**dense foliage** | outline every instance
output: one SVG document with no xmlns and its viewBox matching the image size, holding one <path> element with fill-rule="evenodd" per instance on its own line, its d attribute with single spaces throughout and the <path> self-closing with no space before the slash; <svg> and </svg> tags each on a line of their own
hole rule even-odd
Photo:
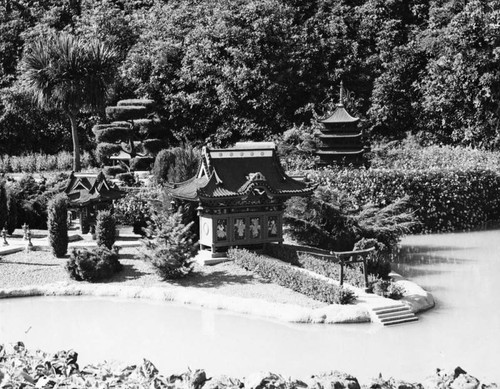
<svg viewBox="0 0 500 389">
<path fill-rule="evenodd" d="M 414 226 L 414 230 L 425 232 L 440 232 L 475 229 L 482 227 L 489 221 L 500 221 L 500 199 L 497 192 L 500 187 L 500 175 L 495 171 L 478 168 L 466 169 L 454 168 L 449 170 L 397 170 L 375 169 L 366 170 L 362 169 L 339 170 L 327 169 L 311 173 L 323 185 L 333 192 L 349 194 L 355 206 L 371 203 L 376 207 L 391 207 L 402 198 L 406 198 L 420 224 Z M 375 232 L 377 227 L 370 222 L 367 227 L 372 228 Z M 383 243 L 387 242 L 374 236 L 365 236 L 376 238 Z"/>
<path fill-rule="evenodd" d="M 288 233 L 299 242 L 309 245 L 337 251 L 351 251 L 356 242 L 363 238 L 374 238 L 389 247 L 393 248 L 401 235 L 408 233 L 415 222 L 413 214 L 407 211 L 408 205 L 406 199 L 396 198 L 385 204 L 374 204 L 367 199 L 358 199 L 357 203 L 351 197 L 350 188 L 338 188 L 333 181 L 320 182 L 320 177 L 315 177 L 320 185 L 311 196 L 304 198 L 293 198 L 287 202 L 284 220 Z M 319 174 L 325 173 L 322 170 Z"/>
<path fill-rule="evenodd" d="M 49 155 L 44 153 L 32 153 L 17 155 L 19 156 L 0 155 L 0 173 L 30 173 L 43 172 L 68 171 L 72 169 L 72 157 L 70 153 L 65 151 L 63 151 L 56 154 Z M 81 159 L 82 168 L 87 169 L 91 168 L 94 164 L 93 156 L 88 152 L 82 152 Z"/>
<path fill-rule="evenodd" d="M 116 224 L 114 216 L 112 215 L 110 211 L 99 211 L 96 220 L 96 242 L 98 246 L 102 246 L 111 249 L 116 239 Z"/>
<path fill-rule="evenodd" d="M 350 290 L 317 278 L 290 265 L 279 261 L 264 257 L 246 250 L 238 249 L 230 249 L 228 252 L 228 258 L 234 260 L 236 264 L 247 270 L 252 271 L 269 281 L 303 294 L 316 300 L 331 304 L 351 304 L 355 299 L 354 293 Z"/>
<path fill-rule="evenodd" d="M 178 0 L 165 2 L 157 0 L 140 2 L 128 0 L 117 3 L 110 0 L 62 2 L 45 0 L 34 3 L 21 0 L 0 4 L 0 151 L 11 137 L 22 141 L 24 150 L 36 150 L 36 146 L 57 147 L 51 140 L 61 139 L 67 150 L 72 137 L 64 130 L 68 125 L 66 117 L 42 112 L 29 102 L 19 80 L 24 76 L 20 61 L 34 43 L 60 32 L 70 33 L 86 42 L 96 39 L 115 50 L 118 69 L 107 104 L 112 104 L 122 98 L 145 97 L 157 101 L 159 110 L 178 139 L 201 143 L 227 144 L 240 139 L 267 139 L 295 126 L 308 126 L 315 113 L 326 114 L 337 99 L 338 85 L 341 78 L 348 89 L 346 101 L 349 110 L 365 119 L 364 125 L 372 134 L 392 138 L 402 138 L 406 131 L 412 131 L 425 141 L 493 149 L 499 146 L 499 122 L 500 72 L 498 50 L 500 43 L 500 3 L 495 0 L 397 0 L 389 2 L 378 0 L 341 1 L 321 0 L 310 1 L 260 0 L 215 1 L 205 2 Z M 89 131 L 87 114 L 79 112 L 79 131 Z"/>
<path fill-rule="evenodd" d="M 90 250 L 83 248 L 73 248 L 70 254 L 70 257 L 66 263 L 65 268 L 71 278 L 80 281 L 88 281 L 92 282 L 112 277 L 116 273 L 122 270 L 123 266 L 119 261 L 118 256 L 118 248 L 111 250 L 103 246 Z"/>
<path fill-rule="evenodd" d="M 185 181 L 193 177 L 197 172 L 200 162 L 201 156 L 199 150 L 195 149 L 189 145 L 181 147 L 176 147 L 160 151 L 156 157 L 152 172 L 154 179 L 157 183 L 177 183 Z"/>
<path fill-rule="evenodd" d="M 66 194 L 58 194 L 48 202 L 48 223 L 49 244 L 52 250 L 52 253 L 58 258 L 64 257 L 66 255 L 68 247 L 68 225 L 67 221 L 68 217 L 68 200 Z"/>
<path fill-rule="evenodd" d="M 148 238 L 143 240 L 143 249 L 141 252 L 141 256 L 150 262 L 156 269 L 158 274 L 164 279 L 176 279 L 186 277 L 192 272 L 194 265 L 194 257 L 198 250 L 198 246 L 195 240 L 195 237 L 191 230 L 191 223 L 186 225 L 182 222 L 183 218 L 181 210 L 172 213 L 162 210 L 152 214 L 148 230 Z"/>
<path fill-rule="evenodd" d="M 4 181 L 0 179 L 0 230 L 6 227 L 8 219 L 8 211 L 7 202 L 8 202 L 6 186 Z"/>
</svg>

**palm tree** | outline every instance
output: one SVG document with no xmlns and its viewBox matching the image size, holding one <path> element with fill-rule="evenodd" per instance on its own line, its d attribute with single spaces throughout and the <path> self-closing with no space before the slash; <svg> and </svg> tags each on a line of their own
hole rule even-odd
<svg viewBox="0 0 500 389">
<path fill-rule="evenodd" d="M 70 120 L 73 144 L 73 171 L 81 171 L 77 116 L 81 110 L 100 110 L 104 105 L 108 86 L 112 81 L 116 66 L 116 55 L 113 49 L 108 47 L 98 40 L 84 40 L 65 33 L 51 36 L 48 40 L 35 42 L 27 47 L 22 60 L 22 76 L 28 88 L 33 94 L 35 101 L 43 108 L 55 108 L 63 110 Z"/>
</svg>

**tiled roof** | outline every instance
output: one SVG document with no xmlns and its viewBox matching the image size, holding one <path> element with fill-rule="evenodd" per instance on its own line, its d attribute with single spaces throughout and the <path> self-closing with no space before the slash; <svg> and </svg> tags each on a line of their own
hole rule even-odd
<svg viewBox="0 0 500 389">
<path fill-rule="evenodd" d="M 101 171 L 100 173 L 88 174 L 72 173 L 65 191 L 70 201 L 70 205 L 77 206 L 84 206 L 92 203 L 107 202 L 123 197 L 125 193 L 106 180 L 104 175 Z"/>
<path fill-rule="evenodd" d="M 359 120 L 359 118 L 352 117 L 345 109 L 343 105 L 339 104 L 338 104 L 336 109 L 332 115 L 325 119 L 320 121 L 322 123 L 327 123 L 325 124 L 334 123 L 351 123 L 355 122 Z"/>
<path fill-rule="evenodd" d="M 192 200 L 215 198 L 231 198 L 245 196 L 255 189 L 259 193 L 267 192 L 270 196 L 282 196 L 289 197 L 295 195 L 304 195 L 310 193 L 314 188 L 306 183 L 294 179 L 286 175 L 277 157 L 274 145 L 268 142 L 262 143 L 253 142 L 247 146 L 240 143 L 235 148 L 211 150 L 205 147 L 203 154 L 204 162 L 196 178 L 174 186 L 169 192 L 176 198 Z"/>
</svg>

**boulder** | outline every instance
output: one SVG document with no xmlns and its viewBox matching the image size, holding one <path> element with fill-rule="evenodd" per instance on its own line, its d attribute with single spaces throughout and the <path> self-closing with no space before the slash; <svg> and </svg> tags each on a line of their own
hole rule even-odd
<svg viewBox="0 0 500 389">
<path fill-rule="evenodd" d="M 214 377 L 209 381 L 206 384 L 203 388 L 206 389 L 239 389 L 244 386 L 242 382 L 237 378 L 233 378 L 223 375 L 222 376 Z"/>
<path fill-rule="evenodd" d="M 335 372 L 324 373 L 311 377 L 312 381 L 309 387 L 316 387 L 320 386 L 326 389 L 361 389 L 358 380 L 354 377 L 348 374 L 342 372 L 334 371 Z"/>
<path fill-rule="evenodd" d="M 250 375 L 244 379 L 244 385 L 246 389 L 276 389 L 274 388 L 284 389 L 288 386 L 284 378 L 276 374 L 268 372 L 258 372 Z"/>
<path fill-rule="evenodd" d="M 476 389 L 478 388 L 480 383 L 478 379 L 468 374 L 460 374 L 451 382 L 450 387 L 452 389 Z"/>
</svg>

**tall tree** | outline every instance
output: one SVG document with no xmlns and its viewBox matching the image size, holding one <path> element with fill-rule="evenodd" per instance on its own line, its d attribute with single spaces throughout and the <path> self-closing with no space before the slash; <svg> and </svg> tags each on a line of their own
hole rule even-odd
<svg viewBox="0 0 500 389">
<path fill-rule="evenodd" d="M 65 33 L 53 36 L 49 40 L 37 41 L 28 46 L 25 51 L 22 64 L 22 78 L 40 106 L 46 108 L 56 108 L 62 110 L 70 119 L 74 154 L 73 168 L 76 172 L 81 170 L 77 115 L 83 110 L 99 111 L 103 108 L 108 88 L 113 78 L 116 65 L 116 55 L 114 50 L 96 39 L 84 40 Z"/>
</svg>

